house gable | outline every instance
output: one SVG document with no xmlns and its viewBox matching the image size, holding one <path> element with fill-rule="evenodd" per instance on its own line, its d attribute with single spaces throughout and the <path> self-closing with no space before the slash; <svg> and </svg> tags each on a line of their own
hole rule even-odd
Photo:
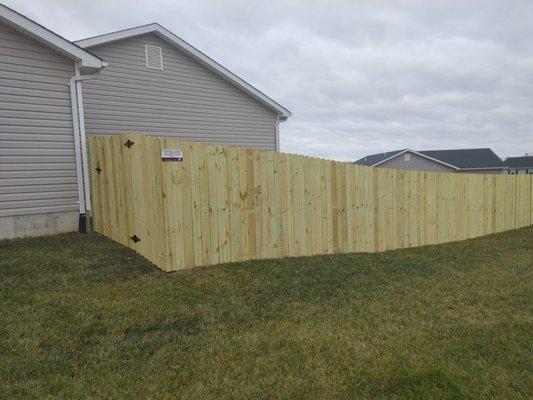
<svg viewBox="0 0 533 400">
<path fill-rule="evenodd" d="M 273 111 L 158 36 L 153 33 L 149 33 L 91 47 L 92 52 L 105 59 L 109 64 L 99 79 L 83 82 L 83 91 L 86 129 L 88 134 L 110 134 L 131 131 L 239 146 L 275 149 L 277 142 L 276 136 L 278 115 Z M 147 67 L 145 50 L 147 45 L 162 48 L 162 69 Z"/>
<path fill-rule="evenodd" d="M 203 53 L 157 23 L 153 23 L 146 25 L 127 29 L 80 40 L 75 43 L 84 48 L 92 48 L 100 45 L 131 38 L 145 34 L 154 34 L 193 59 L 240 90 L 249 95 L 275 112 L 282 122 L 292 115 L 291 112 L 257 89 Z"/>
<path fill-rule="evenodd" d="M 456 170 L 450 166 L 445 165 L 435 160 L 430 159 L 421 155 L 414 151 L 406 150 L 387 159 L 379 164 L 380 167 L 383 167 L 399 169 L 410 169 L 443 172 L 453 172 Z"/>
</svg>

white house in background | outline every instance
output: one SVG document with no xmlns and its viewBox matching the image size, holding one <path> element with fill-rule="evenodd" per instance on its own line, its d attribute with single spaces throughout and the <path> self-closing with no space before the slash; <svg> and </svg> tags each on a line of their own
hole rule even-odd
<svg viewBox="0 0 533 400">
<path fill-rule="evenodd" d="M 0 3 L 0 239 L 72 231 L 84 226 L 85 217 L 91 211 L 86 148 L 86 134 L 113 134 L 130 131 L 238 146 L 279 149 L 279 124 L 291 115 L 289 111 L 258 90 L 158 24 L 152 24 L 86 39 L 73 43 Z"/>
</svg>

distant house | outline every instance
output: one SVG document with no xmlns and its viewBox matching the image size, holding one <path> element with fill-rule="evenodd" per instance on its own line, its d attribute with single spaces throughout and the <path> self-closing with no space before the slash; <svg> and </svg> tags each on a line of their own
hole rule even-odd
<svg viewBox="0 0 533 400">
<path fill-rule="evenodd" d="M 503 163 L 506 169 L 506 173 L 511 174 L 533 174 L 533 156 L 526 155 L 519 157 L 509 157 L 505 159 Z"/>
<path fill-rule="evenodd" d="M 479 149 L 430 150 L 428 151 L 416 151 L 409 149 L 405 149 L 370 155 L 355 161 L 356 164 L 378 167 L 445 172 L 496 174 L 502 173 L 505 169 L 504 163 L 490 148 L 481 148 Z"/>
<path fill-rule="evenodd" d="M 152 24 L 94 37 L 73 43 L 0 3 L 0 239 L 72 231 L 84 225 L 85 216 L 91 212 L 86 145 L 86 134 L 113 134 L 130 131 L 239 146 L 276 150 L 279 146 L 279 123 L 286 120 L 292 113 L 248 83 L 158 24 Z"/>
</svg>

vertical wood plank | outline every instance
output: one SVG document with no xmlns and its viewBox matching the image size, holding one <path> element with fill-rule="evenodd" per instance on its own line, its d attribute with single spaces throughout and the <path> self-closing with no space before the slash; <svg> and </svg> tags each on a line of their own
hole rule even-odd
<svg viewBox="0 0 533 400">
<path fill-rule="evenodd" d="M 220 174 L 217 162 L 217 151 L 215 145 L 207 145 L 207 158 L 208 196 L 209 223 L 210 263 L 213 264 L 221 263 L 219 241 L 219 226 L 218 209 L 219 205 L 218 196 L 218 181 L 220 178 Z"/>
<path fill-rule="evenodd" d="M 204 262 L 203 250 L 204 252 L 203 233 L 202 208 L 201 191 L 201 176 L 200 154 L 203 150 L 199 144 L 193 142 L 189 142 L 187 148 L 186 156 L 188 156 L 190 161 L 191 196 L 191 211 L 193 235 L 193 262 L 194 266 L 202 266 Z"/>
</svg>

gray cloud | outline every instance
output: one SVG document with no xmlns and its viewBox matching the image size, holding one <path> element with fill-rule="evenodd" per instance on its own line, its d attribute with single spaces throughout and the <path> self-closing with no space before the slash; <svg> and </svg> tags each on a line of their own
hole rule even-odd
<svg viewBox="0 0 533 400">
<path fill-rule="evenodd" d="M 155 21 L 159 22 L 289 108 L 294 114 L 281 128 L 282 150 L 342 160 L 352 160 L 367 154 L 400 148 L 431 149 L 466 147 L 492 147 L 500 156 L 517 155 L 533 150 L 533 3 L 529 1 L 321 1 L 176 1 L 158 0 L 133 2 L 127 1 L 9 0 L 5 3 L 68 38 L 75 39 Z"/>
</svg>

